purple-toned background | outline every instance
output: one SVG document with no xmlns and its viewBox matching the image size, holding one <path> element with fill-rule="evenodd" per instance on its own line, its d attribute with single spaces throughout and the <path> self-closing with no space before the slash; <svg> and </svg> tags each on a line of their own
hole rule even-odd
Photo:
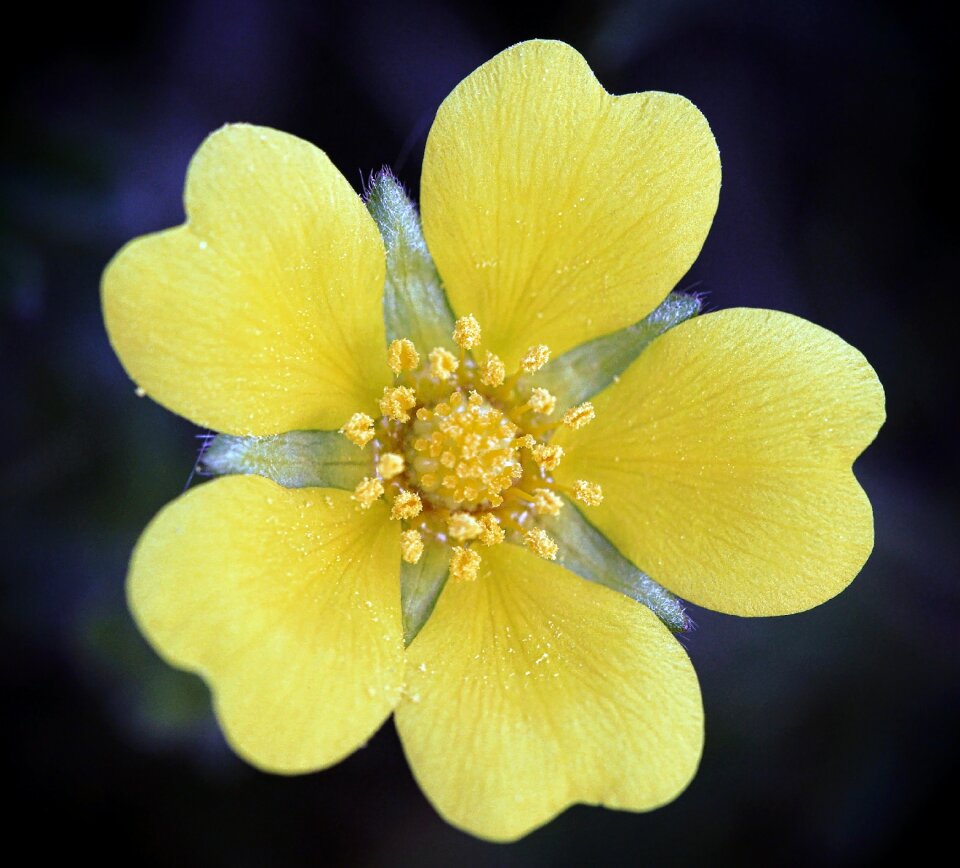
<svg viewBox="0 0 960 868">
<path fill-rule="evenodd" d="M 948 138 L 937 122 L 947 114 L 945 22 L 885 3 L 665 0 L 553 4 L 549 16 L 437 2 L 202 2 L 132 5 L 107 17 L 84 3 L 10 27 L 3 62 L 0 240 L 0 548 L 6 573 L 0 598 L 3 760 L 8 836 L 24 832 L 35 863 L 67 843 L 72 854 L 141 865 L 537 865 L 866 865 L 953 839 L 939 812 L 949 806 L 958 760 L 958 558 L 954 350 L 956 245 L 943 220 Z M 876 509 L 877 546 L 864 572 L 844 595 L 812 612 L 784 619 L 743 620 L 695 610 L 700 629 L 685 640 L 701 678 L 707 717 L 707 746 L 699 776 L 677 803 L 650 815 L 631 815 L 578 807 L 517 845 L 502 848 L 472 840 L 439 821 L 412 781 L 390 723 L 367 747 L 331 771 L 291 780 L 257 773 L 230 755 L 212 722 L 206 690 L 196 679 L 163 666 L 136 633 L 122 600 L 126 560 L 141 528 L 187 481 L 200 431 L 138 398 L 106 342 L 99 309 L 98 278 L 107 259 L 126 239 L 180 222 L 182 181 L 188 159 L 206 134 L 226 121 L 252 121 L 294 132 L 320 145 L 358 189 L 366 172 L 389 163 L 415 192 L 425 136 L 439 101 L 474 67 L 511 43 L 534 36 L 563 38 L 581 50 L 611 92 L 657 89 L 684 93 L 704 110 L 720 143 L 725 173 L 719 213 L 702 255 L 682 285 L 707 293 L 711 307 L 750 305 L 791 311 L 832 329 L 866 353 L 887 388 L 889 422 L 856 469 Z"/>
</svg>

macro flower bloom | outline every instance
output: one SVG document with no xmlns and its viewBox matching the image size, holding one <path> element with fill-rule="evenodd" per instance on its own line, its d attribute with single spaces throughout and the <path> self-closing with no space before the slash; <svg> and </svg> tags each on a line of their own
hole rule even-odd
<svg viewBox="0 0 960 868">
<path fill-rule="evenodd" d="M 173 411 L 220 433 L 201 461 L 214 479 L 188 491 L 161 511 L 139 541 L 129 570 L 129 600 L 142 631 L 170 663 L 200 673 L 212 688 L 218 718 L 234 750 L 261 769 L 293 774 L 328 767 L 362 746 L 392 712 L 414 775 L 437 810 L 452 823 L 486 839 L 514 840 L 576 802 L 642 812 L 674 799 L 694 775 L 702 749 L 703 721 L 698 680 L 674 633 L 689 626 L 678 597 L 737 616 L 785 614 L 811 608 L 838 593 L 856 576 L 873 546 L 872 508 L 850 469 L 883 421 L 883 390 L 863 356 L 832 333 L 789 314 L 745 309 L 699 314 L 698 299 L 671 291 L 698 255 L 718 204 L 721 162 L 703 115 L 683 97 L 660 93 L 609 96 L 578 53 L 562 43 L 535 40 L 509 48 L 470 75 L 442 104 L 428 138 L 422 176 L 422 221 L 390 174 L 376 176 L 364 202 L 319 149 L 288 134 L 246 125 L 229 126 L 209 136 L 191 162 L 185 189 L 186 224 L 127 244 L 104 272 L 103 303 L 111 343 L 139 389 Z"/>
</svg>

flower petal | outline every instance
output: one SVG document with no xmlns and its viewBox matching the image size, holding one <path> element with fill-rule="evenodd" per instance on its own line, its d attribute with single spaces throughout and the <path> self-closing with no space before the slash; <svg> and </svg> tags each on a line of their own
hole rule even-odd
<svg viewBox="0 0 960 868">
<path fill-rule="evenodd" d="M 259 476 L 225 477 L 191 490 L 166 507 L 148 527 L 135 550 L 127 586 L 131 608 L 143 632 L 171 664 L 200 673 L 212 686 L 219 719 L 232 746 L 254 765 L 274 772 L 297 773 L 330 766 L 362 745 L 379 727 L 396 704 L 402 683 L 402 637 L 399 603 L 399 540 L 382 503 L 358 513 L 345 491 L 321 489 L 285 489 Z"/>
<path fill-rule="evenodd" d="M 102 294 L 109 339 L 129 374 L 159 403 L 201 425 L 228 433 L 265 435 L 297 429 L 337 428 L 351 413 L 373 402 L 389 379 L 381 305 L 384 276 L 384 251 L 376 225 L 346 180 L 319 149 L 297 137 L 264 128 L 236 124 L 210 135 L 191 161 L 185 189 L 186 225 L 130 242 L 113 260 L 103 276 Z"/>
<path fill-rule="evenodd" d="M 614 97 L 605 92 L 579 53 L 563 43 L 539 40 L 521 43 L 496 56 L 462 81 L 441 105 L 427 141 L 422 180 L 422 208 L 425 236 L 456 313 L 474 313 L 485 329 L 485 346 L 513 365 L 530 344 L 547 343 L 556 355 L 592 338 L 635 323 L 655 308 L 686 272 L 700 251 L 716 210 L 721 166 L 715 140 L 702 114 L 682 96 L 653 92 Z"/>
<path fill-rule="evenodd" d="M 681 324 L 653 342 L 618 382 L 594 398 L 597 420 L 579 432 L 557 432 L 567 454 L 557 476 L 568 484 L 580 477 L 602 484 L 605 502 L 589 511 L 590 518 L 626 556 L 670 590 L 699 605 L 738 615 L 774 615 L 806 610 L 837 594 L 856 576 L 873 547 L 871 504 L 850 470 L 853 461 L 873 439 L 884 417 L 882 388 L 865 357 L 834 334 L 792 315 L 771 311 L 740 309 L 712 313 Z"/>
<path fill-rule="evenodd" d="M 686 786 L 696 769 L 702 746 L 702 709 L 696 676 L 684 650 L 646 607 L 585 580 L 518 547 L 504 545 L 485 551 L 478 581 L 447 584 L 431 618 L 408 650 L 407 695 L 396 710 L 396 724 L 415 777 L 434 806 L 450 822 L 474 834 L 493 840 L 514 840 L 576 802 L 633 810 L 649 810 L 671 800 Z"/>
</svg>

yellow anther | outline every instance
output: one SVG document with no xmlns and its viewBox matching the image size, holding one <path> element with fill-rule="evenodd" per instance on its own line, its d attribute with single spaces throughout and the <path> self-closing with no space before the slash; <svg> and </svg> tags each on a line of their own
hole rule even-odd
<svg viewBox="0 0 960 868">
<path fill-rule="evenodd" d="M 475 581 L 477 579 L 481 558 L 479 554 L 472 550 L 458 546 L 453 548 L 453 552 L 449 566 L 450 578 L 457 582 Z"/>
<path fill-rule="evenodd" d="M 416 369 L 420 363 L 420 357 L 412 341 L 404 338 L 390 342 L 387 353 L 388 365 L 395 374 L 399 374 L 404 371 Z"/>
<path fill-rule="evenodd" d="M 421 558 L 424 548 L 423 540 L 420 533 L 414 529 L 411 529 L 401 532 L 401 556 L 403 561 L 412 564 L 416 564 Z"/>
<path fill-rule="evenodd" d="M 550 360 L 550 349 L 545 345 L 541 344 L 529 348 L 520 361 L 520 366 L 523 371 L 527 373 L 532 373 L 542 368 Z"/>
<path fill-rule="evenodd" d="M 418 494 L 414 492 L 403 489 L 401 489 L 394 498 L 391 511 L 391 518 L 395 520 L 407 519 L 411 519 L 417 516 L 422 510 L 422 503 Z"/>
<path fill-rule="evenodd" d="M 429 354 L 431 376 L 443 381 L 448 380 L 456 371 L 460 363 L 453 354 L 444 348 L 436 347 Z"/>
<path fill-rule="evenodd" d="M 471 514 L 464 512 L 458 512 L 450 515 L 448 522 L 448 530 L 450 537 L 458 542 L 474 539 L 479 536 L 483 529 L 481 523 Z"/>
<path fill-rule="evenodd" d="M 583 479 L 574 481 L 574 494 L 577 499 L 586 505 L 591 506 L 598 506 L 603 500 L 603 495 L 601 485 Z"/>
<path fill-rule="evenodd" d="M 365 477 L 356 487 L 350 498 L 356 501 L 361 509 L 369 509 L 372 504 L 384 494 L 384 489 L 380 480 L 375 478 Z"/>
<path fill-rule="evenodd" d="M 550 560 L 555 560 L 557 555 L 558 547 L 555 541 L 542 528 L 535 528 L 526 532 L 524 536 L 524 542 L 526 546 L 542 558 Z"/>
<path fill-rule="evenodd" d="M 517 438 L 514 442 L 514 445 L 518 448 L 525 448 L 532 450 L 538 445 L 538 441 L 531 435 L 527 434 Z"/>
<path fill-rule="evenodd" d="M 472 314 L 457 318 L 453 334 L 453 339 L 456 344 L 464 349 L 471 349 L 479 345 L 481 340 L 481 329 L 479 324 Z"/>
<path fill-rule="evenodd" d="M 555 470 L 559 465 L 564 453 L 563 449 L 560 445 L 537 444 L 531 450 L 535 461 L 547 470 Z"/>
<path fill-rule="evenodd" d="M 385 480 L 389 480 L 394 478 L 404 471 L 405 467 L 405 460 L 401 455 L 390 452 L 385 452 L 380 458 L 377 465 L 378 474 Z"/>
<path fill-rule="evenodd" d="M 506 374 L 505 366 L 501 359 L 491 352 L 487 352 L 484 362 L 479 366 L 480 374 L 480 379 L 483 384 L 492 388 L 496 388 L 503 384 Z"/>
<path fill-rule="evenodd" d="M 533 491 L 534 499 L 534 506 L 536 513 L 544 515 L 558 515 L 563 505 L 563 499 L 551 489 L 539 488 Z"/>
<path fill-rule="evenodd" d="M 362 448 L 374 437 L 374 426 L 373 419 L 369 416 L 363 413 L 355 413 L 351 417 L 339 431 L 342 434 L 353 443 Z"/>
<path fill-rule="evenodd" d="M 581 404 L 571 408 L 566 411 L 562 420 L 564 425 L 575 430 L 581 428 L 594 420 L 596 414 L 593 406 L 591 402 L 587 401 Z"/>
<path fill-rule="evenodd" d="M 505 533 L 497 517 L 490 513 L 484 513 L 479 520 L 481 527 L 481 531 L 478 537 L 479 542 L 485 546 L 492 546 L 503 542 Z"/>
<path fill-rule="evenodd" d="M 409 421 L 410 417 L 409 412 L 416 404 L 417 397 L 414 389 L 406 386 L 384 388 L 383 396 L 379 401 L 380 410 L 384 415 L 397 421 L 404 422 Z"/>
<path fill-rule="evenodd" d="M 483 406 L 485 399 L 476 390 L 471 390 L 468 397 L 468 404 L 473 407 L 478 407 Z"/>
<path fill-rule="evenodd" d="M 421 421 L 428 421 L 432 418 L 433 414 L 430 410 L 424 407 L 421 407 L 416 410 L 416 418 Z"/>
<path fill-rule="evenodd" d="M 527 403 L 530 408 L 536 412 L 548 415 L 554 411 L 556 405 L 557 399 L 545 388 L 538 387 L 533 389 Z"/>
</svg>

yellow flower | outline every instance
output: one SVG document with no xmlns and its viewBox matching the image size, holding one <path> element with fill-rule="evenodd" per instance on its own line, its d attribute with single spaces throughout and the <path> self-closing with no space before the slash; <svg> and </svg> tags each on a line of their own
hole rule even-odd
<svg viewBox="0 0 960 868">
<path fill-rule="evenodd" d="M 796 317 L 770 311 L 728 310 L 687 319 L 697 305 L 668 294 L 697 256 L 716 210 L 720 161 L 708 124 L 688 100 L 659 92 L 610 97 L 578 53 L 562 43 L 538 41 L 513 46 L 474 72 L 443 102 L 429 136 L 422 175 L 423 244 L 411 219 L 365 206 L 322 152 L 295 137 L 253 126 L 227 126 L 204 142 L 187 172 L 185 225 L 132 242 L 110 264 L 102 282 L 105 319 L 114 348 L 139 388 L 176 413 L 223 433 L 212 468 L 234 472 L 188 491 L 160 512 L 138 543 L 129 572 L 129 603 L 144 633 L 171 664 L 201 673 L 212 687 L 218 719 L 235 750 L 261 769 L 293 774 L 330 766 L 361 746 L 392 712 L 415 777 L 440 814 L 461 828 L 495 841 L 516 839 L 575 802 L 642 811 L 672 800 L 693 777 L 701 753 L 703 725 L 699 687 L 687 655 L 661 619 L 683 628 L 682 608 L 664 587 L 699 605 L 739 615 L 777 615 L 816 606 L 848 585 L 872 550 L 872 510 L 850 467 L 883 422 L 883 391 L 864 357 L 836 336 Z M 457 321 L 430 277 L 434 261 Z"/>
</svg>

